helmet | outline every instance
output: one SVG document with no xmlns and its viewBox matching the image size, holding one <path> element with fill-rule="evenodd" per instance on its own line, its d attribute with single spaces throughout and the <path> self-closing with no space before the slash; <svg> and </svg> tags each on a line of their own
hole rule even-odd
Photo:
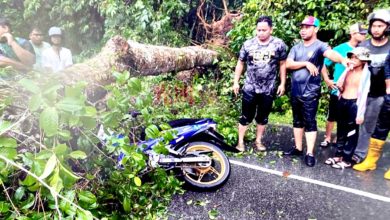
<svg viewBox="0 0 390 220">
<path fill-rule="evenodd" d="M 371 27 L 373 22 L 377 20 L 379 20 L 384 22 L 387 24 L 387 28 L 385 31 L 385 35 L 389 35 L 390 31 L 390 9 L 379 9 L 379 10 L 372 12 L 367 18 L 369 23 L 369 27 L 368 32 L 371 36 Z"/>
<path fill-rule="evenodd" d="M 58 27 L 51 27 L 49 30 L 49 35 L 50 37 L 54 35 L 62 35 L 62 32 L 60 28 Z"/>
</svg>

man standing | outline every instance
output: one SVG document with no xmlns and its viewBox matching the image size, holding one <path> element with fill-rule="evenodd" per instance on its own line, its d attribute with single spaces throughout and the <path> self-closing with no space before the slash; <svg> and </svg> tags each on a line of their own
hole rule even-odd
<svg viewBox="0 0 390 220">
<path fill-rule="evenodd" d="M 303 41 L 292 48 L 288 56 L 286 64 L 287 69 L 292 70 L 292 87 L 291 100 L 293 115 L 293 128 L 295 145 L 283 153 L 286 155 L 302 155 L 302 142 L 304 130 L 307 144 L 307 153 L 304 159 L 306 165 L 311 167 L 315 165 L 314 149 L 317 133 L 317 127 L 316 116 L 321 89 L 321 77 L 319 74 L 324 62 L 324 56 L 335 62 L 346 64 L 346 60 L 339 54 L 329 48 L 327 44 L 317 39 L 317 34 L 320 24 L 319 20 L 312 16 L 307 16 L 300 25 L 300 34 Z"/>
<path fill-rule="evenodd" d="M 46 42 L 43 41 L 44 34 L 42 32 L 39 28 L 35 27 L 34 27 L 30 33 L 29 36 L 31 45 L 33 46 L 36 57 L 36 61 L 34 65 L 34 69 L 39 71 L 43 71 L 42 60 L 42 55 L 43 51 L 49 48 L 50 48 L 50 44 Z"/>
<path fill-rule="evenodd" d="M 337 108 L 337 102 L 339 98 L 338 95 L 337 89 L 335 85 L 341 74 L 344 72 L 345 68 L 342 64 L 336 62 L 334 69 L 333 80 L 330 80 L 327 73 L 323 76 L 324 80 L 327 85 L 331 89 L 330 95 L 328 115 L 326 126 L 326 130 L 325 137 L 324 141 L 319 144 L 323 147 L 326 147 L 330 145 L 331 141 L 331 136 L 335 120 L 336 122 Z M 349 29 L 350 37 L 349 41 L 339 45 L 334 48 L 333 50 L 339 53 L 342 57 L 346 57 L 348 52 L 352 51 L 360 42 L 364 41 L 367 33 L 367 29 L 363 27 L 362 23 L 356 23 L 351 25 Z M 334 63 L 327 58 L 326 58 L 324 62 L 326 66 L 330 66 Z"/>
<path fill-rule="evenodd" d="M 266 16 L 261 16 L 256 23 L 256 37 L 250 39 L 245 42 L 240 51 L 239 58 L 235 71 L 233 90 L 236 95 L 239 93 L 239 80 L 244 68 L 245 61 L 247 65 L 247 73 L 245 83 L 243 87 L 242 112 L 239 122 L 238 131 L 239 135 L 237 148 L 240 152 L 245 150 L 244 137 L 249 124 L 255 118 L 257 125 L 256 139 L 255 142 L 256 150 L 263 151 L 267 149 L 263 144 L 262 139 L 265 129 L 265 127 L 268 122 L 268 116 L 272 108 L 275 92 L 275 82 L 279 68 L 280 80 L 281 82 L 276 91 L 279 96 L 283 95 L 285 90 L 286 72 L 285 61 L 287 57 L 287 47 L 282 40 L 272 36 L 272 21 L 270 17 Z"/>
<path fill-rule="evenodd" d="M 34 51 L 30 43 L 26 39 L 15 37 L 15 39 L 11 33 L 11 26 L 9 21 L 4 18 L 0 18 L 0 67 L 12 66 L 14 68 L 18 70 L 25 71 L 30 70 L 35 62 L 35 56 Z"/>
<path fill-rule="evenodd" d="M 384 103 L 381 109 L 376 125 L 374 132 L 369 141 L 368 152 L 366 157 L 362 163 L 354 165 L 353 169 L 360 171 L 375 170 L 376 168 L 376 164 L 380 157 L 381 157 L 381 153 L 387 137 L 389 133 L 390 129 L 390 49 L 384 64 L 385 68 L 386 95 L 384 97 Z M 390 168 L 384 175 L 384 179 L 390 180 Z"/>
<path fill-rule="evenodd" d="M 358 45 L 369 49 L 371 54 L 371 62 L 369 66 L 369 70 L 371 74 L 371 85 L 367 100 L 367 107 L 364 118 L 366 118 L 360 127 L 358 143 L 353 158 L 356 163 L 360 163 L 366 156 L 370 138 L 374 131 L 377 121 L 379 113 L 383 104 L 384 98 L 386 94 L 386 89 L 384 71 L 385 61 L 387 54 L 390 49 L 390 42 L 388 38 L 390 31 L 390 10 L 382 9 L 372 13 L 368 16 L 369 26 L 369 33 L 372 38 L 361 43 Z"/>
<path fill-rule="evenodd" d="M 52 27 L 49 29 L 49 33 L 50 41 L 52 46 L 48 49 L 43 52 L 42 56 L 42 60 L 43 66 L 47 71 L 52 72 L 57 72 L 62 70 L 72 65 L 73 64 L 71 51 L 69 49 L 62 47 L 62 37 L 63 37 L 61 29 L 58 27 Z"/>
</svg>

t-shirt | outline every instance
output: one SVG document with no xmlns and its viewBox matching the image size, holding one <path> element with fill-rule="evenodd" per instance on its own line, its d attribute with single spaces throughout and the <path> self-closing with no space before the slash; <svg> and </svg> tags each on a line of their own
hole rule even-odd
<svg viewBox="0 0 390 220">
<path fill-rule="evenodd" d="M 15 53 L 10 45 L 7 44 L 9 43 L 0 43 L 0 54 L 8 58 L 18 61 L 20 61 L 20 60 Z M 34 49 L 33 48 L 29 41 L 23 38 L 15 37 L 15 39 L 16 43 L 22 47 L 24 49 L 30 52 L 35 55 Z"/>
<path fill-rule="evenodd" d="M 384 96 L 386 93 L 385 76 L 384 72 L 385 60 L 388 53 L 390 49 L 390 38 L 388 41 L 385 45 L 380 46 L 376 46 L 372 45 L 371 40 L 372 39 L 369 39 L 359 44 L 359 46 L 365 47 L 370 50 L 370 55 L 371 61 L 369 65 L 369 70 L 371 74 L 371 83 L 370 90 L 368 96 L 371 97 L 377 97 Z"/>
<path fill-rule="evenodd" d="M 51 46 L 50 48 L 43 51 L 42 56 L 42 64 L 44 68 L 48 68 L 52 70 L 53 72 L 57 72 L 62 70 L 72 65 L 73 64 L 71 51 L 69 49 L 62 47 L 58 55 Z"/>
<path fill-rule="evenodd" d="M 287 58 L 287 47 L 281 39 L 271 36 L 270 41 L 265 45 L 261 45 L 256 37 L 255 37 L 244 42 L 239 54 L 239 59 L 242 61 L 247 63 L 247 72 L 244 87 L 243 85 L 243 90 L 250 92 L 260 93 L 269 95 L 273 95 L 275 88 L 275 83 L 278 71 L 279 63 Z"/>
<path fill-rule="evenodd" d="M 353 50 L 353 47 L 347 42 L 334 47 L 333 50 L 337 52 L 343 57 L 347 57 L 347 53 Z M 344 71 L 345 69 L 345 66 L 344 65 L 340 63 L 336 63 L 334 67 L 333 81 L 336 83 L 340 76 Z M 324 62 L 326 66 L 331 66 L 333 63 L 334 62 L 327 58 L 326 57 Z M 338 90 L 337 89 L 333 89 L 330 93 L 336 95 Z"/>
<path fill-rule="evenodd" d="M 32 45 L 35 52 L 36 57 L 36 61 L 34 65 L 34 69 L 37 70 L 41 71 L 43 70 L 42 59 L 42 55 L 43 51 L 51 47 L 49 43 L 45 42 L 41 42 L 43 43 L 39 46 L 32 43 L 30 39 L 31 46 Z"/>
<path fill-rule="evenodd" d="M 319 97 L 321 90 L 321 75 L 319 74 L 316 76 L 312 76 L 307 68 L 305 67 L 296 70 L 292 70 L 292 91 L 291 96 L 311 97 Z M 309 61 L 319 69 L 317 70 L 321 70 L 324 62 L 324 58 L 323 54 L 329 48 L 327 44 L 319 40 L 315 40 L 310 46 L 305 46 L 302 42 L 294 46 L 289 53 L 288 58 L 293 60 L 299 62 Z"/>
</svg>

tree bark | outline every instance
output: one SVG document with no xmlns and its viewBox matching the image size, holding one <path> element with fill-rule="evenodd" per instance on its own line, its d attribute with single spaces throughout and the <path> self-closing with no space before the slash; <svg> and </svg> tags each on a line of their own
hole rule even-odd
<svg viewBox="0 0 390 220">
<path fill-rule="evenodd" d="M 197 46 L 192 46 L 180 48 L 174 48 L 162 46 L 147 45 L 138 43 L 133 41 L 127 41 L 123 38 L 118 36 L 109 40 L 99 53 L 94 57 L 82 63 L 76 64 L 60 72 L 65 84 L 72 84 L 78 81 L 85 81 L 89 83 L 103 85 L 113 81 L 112 70 L 121 71 L 128 70 L 132 76 L 137 76 L 158 75 L 162 73 L 175 71 L 176 72 L 191 69 L 197 66 L 204 66 L 211 65 L 217 56 L 217 52 Z"/>
</svg>

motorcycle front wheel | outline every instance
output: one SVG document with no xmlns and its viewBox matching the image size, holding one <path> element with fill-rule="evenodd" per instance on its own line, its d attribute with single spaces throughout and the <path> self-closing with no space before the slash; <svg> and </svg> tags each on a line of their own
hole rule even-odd
<svg viewBox="0 0 390 220">
<path fill-rule="evenodd" d="M 183 174 L 185 182 L 194 190 L 206 191 L 213 190 L 217 189 L 224 185 L 229 178 L 231 169 L 230 164 L 228 159 L 221 149 L 215 145 L 211 143 L 205 142 L 191 142 L 188 146 L 186 151 L 187 155 L 195 155 L 206 156 L 211 158 L 211 163 L 206 164 L 204 163 L 195 163 L 187 164 L 182 167 Z"/>
</svg>

